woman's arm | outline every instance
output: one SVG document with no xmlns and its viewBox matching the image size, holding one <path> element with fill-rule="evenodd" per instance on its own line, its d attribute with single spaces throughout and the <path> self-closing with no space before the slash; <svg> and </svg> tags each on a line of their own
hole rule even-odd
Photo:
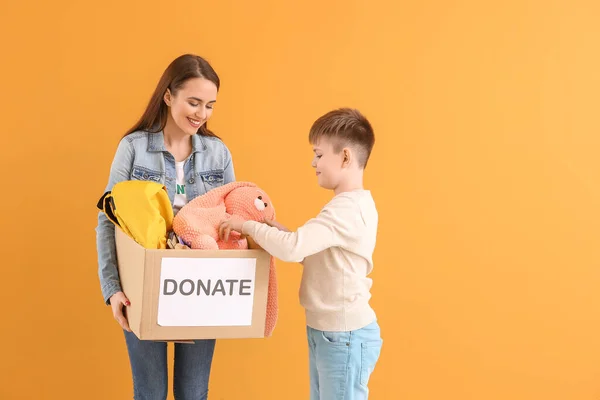
<svg viewBox="0 0 600 400">
<path fill-rule="evenodd" d="M 96 238 L 98 258 L 98 273 L 100 281 L 102 293 L 105 303 L 111 305 L 113 309 L 113 315 L 124 329 L 129 330 L 127 322 L 122 313 L 122 305 L 129 305 L 129 301 L 122 292 L 117 266 L 115 239 L 115 226 L 106 216 L 101 210 L 98 214 L 98 223 L 96 229 Z M 129 180 L 134 156 L 133 146 L 125 137 L 119 144 L 111 166 L 109 178 L 105 192 L 111 191 L 115 184 L 122 181 Z M 117 301 L 111 301 L 112 296 Z"/>
</svg>

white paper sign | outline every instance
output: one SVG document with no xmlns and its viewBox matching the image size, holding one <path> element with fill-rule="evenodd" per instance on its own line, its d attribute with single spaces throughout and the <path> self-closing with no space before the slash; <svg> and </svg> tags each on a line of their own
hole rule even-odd
<svg viewBox="0 0 600 400">
<path fill-rule="evenodd" d="M 163 326 L 250 326 L 252 321 L 252 315 L 255 286 L 256 259 L 250 258 L 163 258 L 161 266 L 160 289 L 158 308 L 158 325 Z"/>
</svg>

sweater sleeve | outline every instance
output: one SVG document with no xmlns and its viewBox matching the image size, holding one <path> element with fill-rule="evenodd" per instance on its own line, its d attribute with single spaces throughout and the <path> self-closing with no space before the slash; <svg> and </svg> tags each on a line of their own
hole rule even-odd
<svg viewBox="0 0 600 400">
<path fill-rule="evenodd" d="M 252 237 L 258 245 L 273 256 L 287 262 L 301 262 L 307 257 L 332 247 L 346 246 L 356 239 L 358 223 L 362 221 L 359 208 L 351 199 L 342 197 L 333 200 L 314 218 L 308 221 L 295 232 L 285 232 L 266 224 L 253 221 L 246 221 L 243 226 L 243 233 Z"/>
</svg>

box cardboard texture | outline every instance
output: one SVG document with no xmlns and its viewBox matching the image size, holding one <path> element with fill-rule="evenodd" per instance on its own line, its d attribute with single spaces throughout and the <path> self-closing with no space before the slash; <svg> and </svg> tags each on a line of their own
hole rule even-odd
<svg viewBox="0 0 600 400">
<path fill-rule="evenodd" d="M 165 250 L 145 249 L 117 227 L 115 231 L 115 236 L 119 274 L 122 287 L 131 304 L 125 311 L 130 327 L 140 340 L 172 341 L 192 341 L 196 339 L 255 338 L 264 338 L 269 277 L 270 255 L 263 250 L 215 250 L 169 249 Z M 163 258 L 256 258 L 256 266 L 251 326 L 160 326 L 157 321 L 159 296 L 161 288 L 161 266 Z"/>
</svg>

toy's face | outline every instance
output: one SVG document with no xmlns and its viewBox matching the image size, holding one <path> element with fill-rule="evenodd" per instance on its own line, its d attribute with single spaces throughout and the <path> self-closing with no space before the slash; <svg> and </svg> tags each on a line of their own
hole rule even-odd
<svg viewBox="0 0 600 400">
<path fill-rule="evenodd" d="M 258 188 L 254 187 L 242 187 L 234 190 L 229 194 L 225 200 L 226 207 L 228 213 L 238 215 L 248 220 L 253 220 L 262 222 L 266 219 L 275 219 L 275 211 L 270 198 L 265 192 Z"/>
</svg>

